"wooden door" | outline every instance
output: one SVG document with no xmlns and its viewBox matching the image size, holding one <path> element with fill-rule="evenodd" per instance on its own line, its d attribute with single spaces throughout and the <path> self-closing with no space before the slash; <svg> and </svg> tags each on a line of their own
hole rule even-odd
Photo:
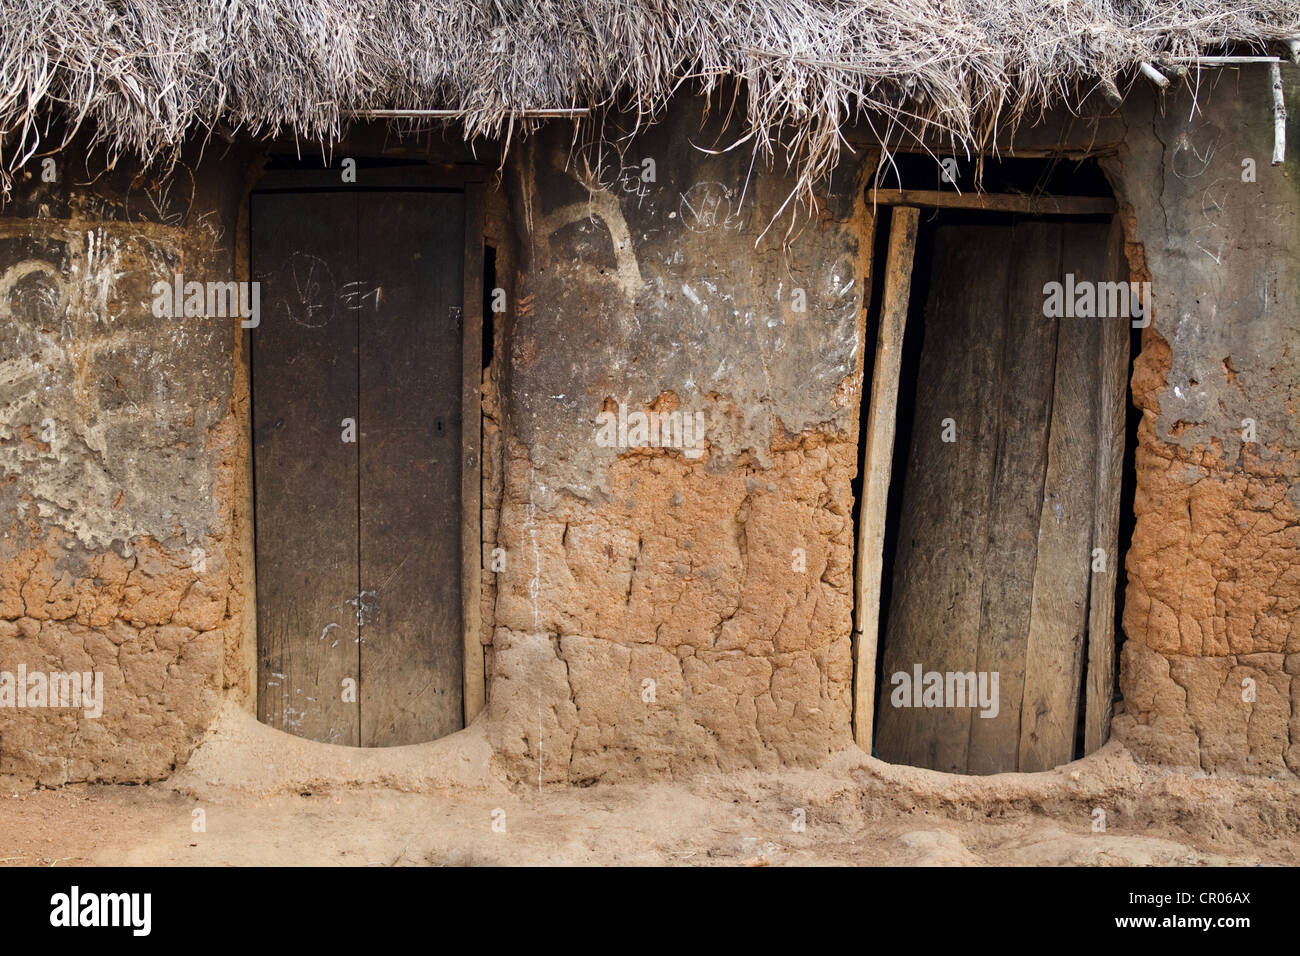
<svg viewBox="0 0 1300 956">
<path fill-rule="evenodd" d="M 1077 283 L 1119 280 L 1118 246 L 1111 226 L 1057 221 L 1000 226 L 941 226 L 936 232 L 912 431 L 883 649 L 883 682 L 878 695 L 876 750 L 885 760 L 953 772 L 985 773 L 1047 769 L 1073 759 L 1085 666 L 1095 668 L 1087 706 L 1109 717 L 1111 642 L 1129 318 L 1046 318 L 1044 286 L 1072 272 Z M 996 706 L 960 705 L 973 683 L 990 694 L 997 674 Z M 918 672 L 932 690 L 936 673 L 944 680 L 940 696 L 914 689 Z M 1098 650 L 1088 657 L 1089 637 Z"/>
<path fill-rule="evenodd" d="M 465 209 L 463 193 L 419 191 L 310 191 L 254 194 L 251 206 L 253 279 L 261 283 L 261 323 L 250 334 L 259 677 L 259 720 L 309 739 L 360 746 L 391 746 L 435 739 L 463 727 L 461 603 L 461 327 Z"/>
</svg>

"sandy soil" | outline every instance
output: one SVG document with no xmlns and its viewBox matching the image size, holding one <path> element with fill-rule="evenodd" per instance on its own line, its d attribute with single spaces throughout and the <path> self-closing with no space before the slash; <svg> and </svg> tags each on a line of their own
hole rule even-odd
<svg viewBox="0 0 1300 956">
<path fill-rule="evenodd" d="M 1300 788 L 1295 781 L 1251 780 L 1159 772 L 1137 766 L 1122 748 L 1112 744 L 1101 754 L 1052 774 L 957 778 L 883 764 L 855 751 L 836 758 L 823 770 L 700 776 L 689 780 L 544 790 L 495 782 L 483 787 L 410 792 L 354 785 L 293 793 L 199 784 L 183 774 L 168 782 L 142 787 L 85 786 L 0 793 L 0 863 L 10 866 L 304 864 L 381 866 L 507 864 L 610 865 L 635 864 L 704 865 L 900 864 L 905 865 L 1052 864 L 1102 865 L 1300 864 Z M 1093 831 L 1096 806 L 1106 810 L 1106 831 Z M 195 809 L 204 810 L 205 832 L 193 830 Z M 504 832 L 493 831 L 493 820 L 504 821 Z"/>
</svg>

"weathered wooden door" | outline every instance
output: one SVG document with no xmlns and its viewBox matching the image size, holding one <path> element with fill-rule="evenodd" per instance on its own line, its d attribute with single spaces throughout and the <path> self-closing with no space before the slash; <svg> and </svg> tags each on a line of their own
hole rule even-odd
<svg viewBox="0 0 1300 956">
<path fill-rule="evenodd" d="M 1044 315 L 1045 285 L 1073 274 L 1077 283 L 1119 280 L 1117 236 L 1109 226 L 1057 221 L 1000 226 L 940 226 L 936 233 L 915 406 L 883 652 L 883 682 L 878 694 L 876 750 L 886 760 L 953 772 L 983 773 L 1047 769 L 1073 759 L 1082 695 L 1098 725 L 1109 720 L 1119 489 L 1130 318 L 1049 318 Z M 1093 687 L 1083 694 L 1085 667 Z"/>
<path fill-rule="evenodd" d="M 431 740 L 463 727 L 461 605 L 461 326 L 465 208 L 462 193 L 418 190 L 255 193 L 251 206 L 253 279 L 261 283 L 261 324 L 251 331 L 254 499 L 259 663 L 259 720 L 305 738 L 348 745 L 389 746 Z"/>
</svg>

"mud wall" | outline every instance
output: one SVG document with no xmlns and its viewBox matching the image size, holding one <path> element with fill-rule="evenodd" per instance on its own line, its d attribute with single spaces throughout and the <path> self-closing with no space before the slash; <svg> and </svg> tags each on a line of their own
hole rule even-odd
<svg viewBox="0 0 1300 956">
<path fill-rule="evenodd" d="M 1219 71 L 1216 83 L 1202 82 L 1196 115 L 1187 91 L 1160 101 L 1145 93 L 1126 106 L 1128 137 L 1108 169 L 1139 247 L 1129 247 L 1133 266 L 1151 278 L 1156 309 L 1134 369 L 1133 395 L 1142 412 L 1137 459 L 1136 527 L 1129 555 L 1120 686 L 1124 700 L 1113 730 L 1142 758 L 1173 764 L 1270 774 L 1300 771 L 1300 310 L 1300 151 L 1293 136 L 1285 165 L 1272 167 L 1273 127 L 1267 68 Z M 1289 78 L 1286 94 L 1291 117 L 1300 115 L 1300 88 Z"/>
<path fill-rule="evenodd" d="M 733 144 L 698 103 L 684 102 L 660 123 L 601 156 L 572 149 L 573 131 L 558 124 L 513 152 L 488 218 L 508 307 L 497 319 L 487 379 L 484 548 L 490 673 L 488 731 L 497 755 L 518 779 L 583 782 L 634 773 L 812 764 L 850 743 L 853 493 L 864 360 L 862 300 L 870 253 L 859 169 L 850 161 L 810 214 L 788 215 L 793 179 Z M 34 160 L 0 219 L 0 672 L 101 671 L 105 685 L 101 718 L 70 708 L 0 708 L 0 776 L 41 782 L 156 780 L 185 758 L 225 695 L 250 698 L 245 570 L 246 399 L 234 320 L 155 318 L 151 284 L 176 272 L 202 281 L 241 278 L 235 239 L 250 157 L 207 157 L 166 178 L 58 159 L 53 183 Z M 1297 297 L 1297 152 L 1275 169 L 1265 77 L 1226 71 L 1193 118 L 1185 95 L 1160 103 L 1142 91 L 1126 108 L 1127 137 L 1107 167 L 1129 223 L 1133 269 L 1151 279 L 1156 303 L 1132 384 L 1143 415 L 1116 733 L 1143 758 L 1174 764 L 1269 773 L 1300 769 L 1300 531 Z M 663 441 L 637 429 L 649 412 L 680 423 Z"/>
<path fill-rule="evenodd" d="M 590 781 L 624 773 L 811 763 L 850 743 L 852 494 L 861 381 L 861 300 L 864 272 L 853 181 L 829 189 L 812 217 L 797 217 L 797 238 L 778 214 L 794 186 L 792 178 L 752 165 L 749 147 L 715 155 L 730 142 L 694 103 L 684 105 L 625 149 L 598 159 L 570 152 L 571 133 L 559 128 L 530 142 L 510 167 L 524 253 L 510 349 L 504 486 L 497 543 L 506 553 L 498 574 L 489 707 L 493 743 L 511 771 L 526 779 Z M 600 430 L 603 422 L 647 412 L 677 413 L 704 424 L 691 446 L 651 447 L 629 428 L 626 442 Z"/>
<path fill-rule="evenodd" d="M 227 173 L 243 164 L 181 162 L 170 176 L 142 172 L 124 162 L 109 170 L 80 144 L 62 154 L 28 162 L 0 219 L 0 615 L 0 671 L 101 673 L 102 715 L 31 694 L 0 707 L 0 777 L 51 785 L 80 780 L 137 781 L 165 776 L 212 718 L 223 690 L 243 673 L 225 660 L 236 651 L 240 582 L 231 572 L 231 486 L 242 450 L 229 410 L 237 319 L 155 318 L 151 286 L 179 272 L 197 281 L 234 279 L 232 239 L 240 189 Z"/>
</svg>

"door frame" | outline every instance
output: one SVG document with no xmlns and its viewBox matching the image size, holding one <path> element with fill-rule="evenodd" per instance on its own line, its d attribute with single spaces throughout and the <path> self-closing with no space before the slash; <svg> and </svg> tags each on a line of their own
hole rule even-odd
<svg viewBox="0 0 1300 956">
<path fill-rule="evenodd" d="M 1112 215 L 1112 235 L 1122 239 L 1124 226 L 1115 198 L 984 193 L 964 194 L 934 190 L 864 188 L 866 208 L 861 240 L 869 251 L 874 247 L 879 205 L 893 208 L 883 277 L 868 274 L 868 290 L 877 281 L 883 282 L 878 330 L 866 417 L 859 409 L 859 427 L 866 432 L 859 469 L 863 482 L 858 506 L 858 522 L 854 551 L 854 604 L 851 640 L 853 671 L 851 718 L 855 744 L 872 754 L 876 705 L 876 679 L 881 603 L 888 598 L 881 594 L 887 501 L 891 480 L 902 348 L 908 313 L 914 260 L 921 209 L 956 209 L 1052 216 Z M 1106 621 L 1100 622 L 1104 640 L 1094 641 L 1092 613 L 1089 609 L 1089 642 L 1085 651 L 1088 674 L 1101 673 L 1105 676 L 1085 683 L 1087 739 L 1086 752 L 1092 752 L 1109 738 L 1113 684 L 1114 636 Z M 1123 429 L 1120 425 L 1118 456 L 1112 455 L 1116 495 L 1123 458 Z M 869 294 L 862 297 L 863 329 L 869 327 L 866 314 L 872 301 Z M 1108 576 L 1113 601 L 1117 561 L 1111 561 Z M 1132 374 L 1127 338 L 1122 345 L 1126 374 Z M 1122 422 L 1124 409 L 1106 409 Z M 1112 361 L 1119 355 L 1110 345 Z"/>
<path fill-rule="evenodd" d="M 250 198 L 254 193 L 395 190 L 463 192 L 465 210 L 461 316 L 461 555 L 460 564 L 463 726 L 468 728 L 486 705 L 485 648 L 482 639 L 482 376 L 485 188 L 487 177 L 483 167 L 471 164 L 429 163 L 357 169 L 357 183 L 342 183 L 340 169 L 274 170 L 251 169 L 242 195 L 236 256 L 241 279 L 252 279 Z M 236 521 L 243 567 L 243 664 L 249 689 L 240 703 L 255 715 L 261 690 L 257 678 L 258 652 L 252 458 L 251 451 L 252 394 L 249 372 L 252 328 L 240 331 L 235 395 L 242 397 L 245 493 L 242 497 L 243 514 Z"/>
</svg>

